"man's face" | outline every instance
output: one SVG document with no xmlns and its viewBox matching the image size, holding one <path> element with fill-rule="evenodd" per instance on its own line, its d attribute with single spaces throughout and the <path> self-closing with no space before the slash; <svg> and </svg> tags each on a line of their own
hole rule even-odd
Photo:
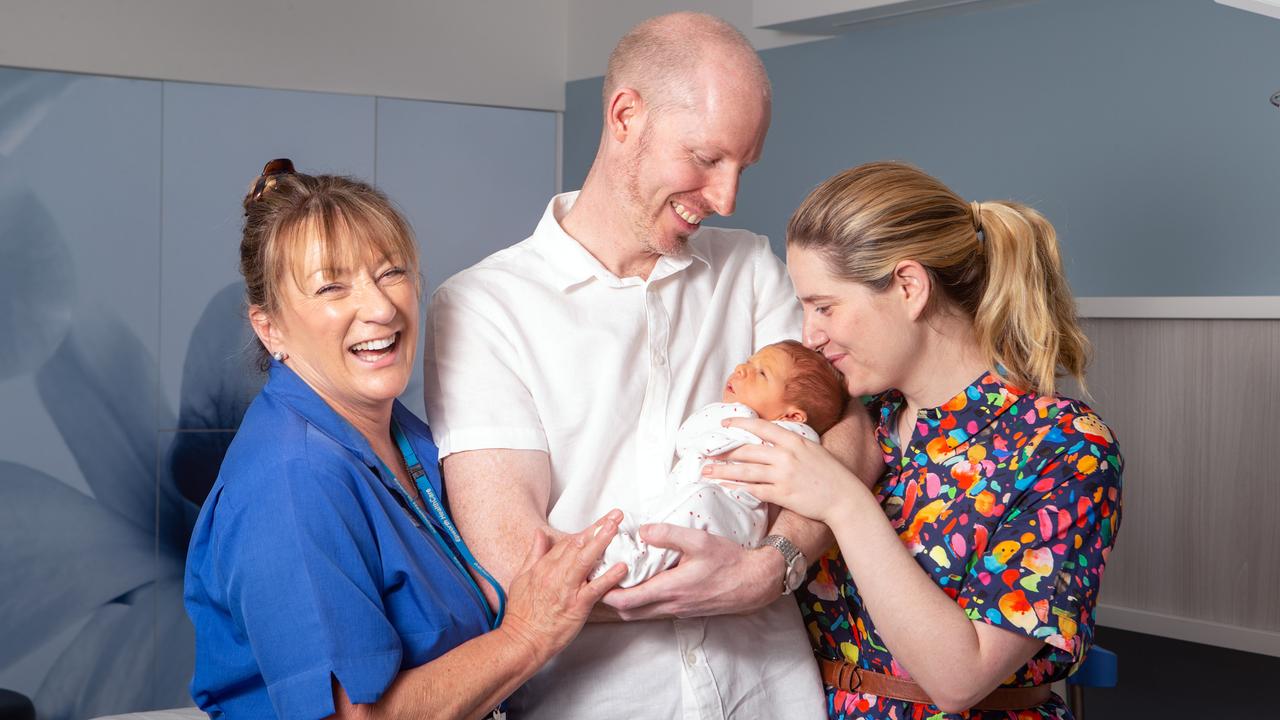
<svg viewBox="0 0 1280 720">
<path fill-rule="evenodd" d="M 687 239 L 710 214 L 730 215 L 734 211 L 740 173 L 759 159 L 769 124 L 770 106 L 760 87 L 737 81 L 717 65 L 701 72 L 694 82 L 688 106 L 673 105 L 656 114 L 649 111 L 639 139 L 627 165 L 624 203 L 635 238 L 646 251 L 667 254 L 680 251 Z"/>
</svg>

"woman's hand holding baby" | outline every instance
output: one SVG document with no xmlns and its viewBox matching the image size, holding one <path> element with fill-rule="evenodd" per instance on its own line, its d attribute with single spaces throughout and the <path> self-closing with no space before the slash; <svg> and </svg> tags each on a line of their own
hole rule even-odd
<svg viewBox="0 0 1280 720">
<path fill-rule="evenodd" d="M 720 458 L 731 462 L 706 465 L 702 472 L 705 478 L 739 484 L 762 501 L 778 505 L 815 520 L 830 524 L 832 519 L 848 515 L 847 506 L 861 493 L 869 493 L 867 486 L 821 445 L 805 439 L 770 422 L 760 419 L 736 418 L 723 423 L 728 427 L 737 427 L 752 433 L 764 441 L 764 445 L 747 445 L 731 451 Z"/>
<path fill-rule="evenodd" d="M 838 422 L 821 435 L 821 445 L 869 487 L 873 487 L 885 475 L 886 465 L 882 451 L 875 435 L 875 423 L 867 410 L 858 399 L 854 398 L 847 403 L 844 414 Z"/>
</svg>

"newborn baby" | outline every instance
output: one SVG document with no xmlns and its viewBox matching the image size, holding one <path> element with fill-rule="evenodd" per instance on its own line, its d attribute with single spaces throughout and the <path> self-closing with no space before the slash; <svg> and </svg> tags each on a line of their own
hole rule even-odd
<svg viewBox="0 0 1280 720">
<path fill-rule="evenodd" d="M 721 402 L 706 405 L 687 418 L 677 433 L 676 449 L 679 460 L 668 475 L 666 491 L 643 513 L 627 512 L 615 538 L 610 543 L 594 576 L 599 575 L 614 564 L 622 561 L 630 570 L 619 587 L 633 586 L 678 563 L 679 551 L 647 545 L 638 534 L 642 524 L 663 523 L 703 530 L 732 539 L 747 549 L 757 547 L 767 532 L 768 515 L 766 506 L 742 488 L 728 488 L 702 478 L 701 469 L 711 458 L 746 444 L 761 444 L 760 438 L 742 429 L 722 427 L 721 422 L 730 417 L 761 417 L 814 441 L 840 418 L 847 396 L 841 376 L 821 355 L 794 341 L 785 341 L 766 346 L 736 367 L 726 383 Z"/>
</svg>

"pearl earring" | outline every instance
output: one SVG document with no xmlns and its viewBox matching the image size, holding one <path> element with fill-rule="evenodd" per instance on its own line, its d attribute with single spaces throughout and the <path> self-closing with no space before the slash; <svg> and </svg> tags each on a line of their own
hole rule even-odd
<svg viewBox="0 0 1280 720">
<path fill-rule="evenodd" d="M 287 354 L 281 351 L 277 351 L 272 353 L 272 357 L 278 362 L 283 362 L 287 358 Z"/>
</svg>

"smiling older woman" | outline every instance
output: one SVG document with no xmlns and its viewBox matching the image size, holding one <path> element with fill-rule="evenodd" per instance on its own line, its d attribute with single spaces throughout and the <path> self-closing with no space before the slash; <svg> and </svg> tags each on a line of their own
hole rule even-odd
<svg viewBox="0 0 1280 720">
<path fill-rule="evenodd" d="M 539 533 L 507 598 L 459 537 L 443 500 L 435 446 L 427 426 L 397 402 L 414 368 L 419 324 L 420 275 L 411 229 L 380 192 L 354 179 L 297 174 L 288 160 L 270 162 L 246 198 L 241 258 L 251 323 L 261 344 L 268 381 L 246 415 L 196 524 L 187 563 L 185 600 L 198 637 L 192 693 L 200 707 L 214 717 L 476 717 L 493 709 L 577 634 L 595 602 L 623 576 L 621 564 L 594 582 L 585 580 L 615 532 L 620 514 L 615 510 L 582 532 L 554 544 Z M 491 586 L 494 610 L 474 578 Z"/>
</svg>

